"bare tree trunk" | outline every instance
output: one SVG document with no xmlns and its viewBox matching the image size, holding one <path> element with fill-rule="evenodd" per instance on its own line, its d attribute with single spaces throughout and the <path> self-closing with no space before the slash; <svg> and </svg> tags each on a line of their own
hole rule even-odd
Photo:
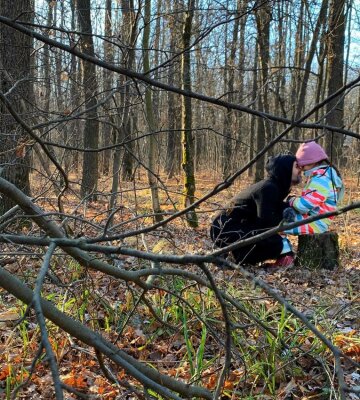
<svg viewBox="0 0 360 400">
<path fill-rule="evenodd" d="M 123 66 L 132 69 L 134 61 L 134 52 L 133 47 L 136 39 L 137 21 L 134 14 L 133 0 L 122 0 L 122 6 L 123 18 L 121 28 L 121 39 L 122 43 L 126 43 L 128 49 L 121 54 L 121 61 Z M 114 142 L 118 143 L 132 138 L 132 130 L 130 107 L 130 90 L 129 86 L 130 80 L 122 75 L 119 80 L 119 86 L 121 87 L 120 98 L 120 104 L 116 104 L 119 116 L 118 121 L 119 128 L 114 133 Z M 109 207 L 111 212 L 115 206 L 120 177 L 121 157 L 120 147 L 116 147 L 114 153 L 113 159 L 112 180 L 112 186 Z M 127 144 L 124 149 L 123 158 L 122 178 L 125 180 L 134 180 L 133 167 L 132 144 Z"/>
<path fill-rule="evenodd" d="M 104 29 L 105 37 L 110 40 L 112 33 L 112 0 L 106 0 L 105 7 L 105 14 Z M 102 154 L 102 172 L 104 175 L 108 175 L 110 170 L 111 150 L 105 150 Z M 109 93 L 112 87 L 112 72 L 104 68 L 103 73 L 103 84 L 105 95 Z M 111 143 L 112 129 L 110 125 L 105 123 L 102 129 L 102 142 L 105 147 L 109 146 Z M 108 63 L 113 63 L 113 53 L 111 44 L 106 40 L 104 42 L 104 58 Z M 104 105 L 105 111 L 109 112 L 109 108 L 108 105 Z"/>
<path fill-rule="evenodd" d="M 327 57 L 328 59 L 328 83 L 327 90 L 329 96 L 343 86 L 344 64 L 344 54 L 345 32 L 346 23 L 345 18 L 345 0 L 332 0 L 330 4 L 329 15 L 329 24 L 328 47 Z M 326 119 L 326 123 L 332 126 L 343 127 L 344 123 L 344 100 L 342 96 L 338 96 L 329 102 L 326 109 L 327 113 Z M 345 136 L 338 133 L 329 133 L 325 143 L 327 154 L 339 165 L 342 161 L 342 148 Z"/>
<path fill-rule="evenodd" d="M 231 104 L 235 100 L 234 91 L 235 67 L 236 51 L 238 47 L 239 20 L 239 7 L 236 14 L 238 18 L 235 20 L 232 35 L 232 41 L 230 45 L 230 54 L 227 61 L 227 45 L 225 45 L 225 58 L 224 79 L 225 87 L 228 93 L 228 99 Z M 231 173 L 232 159 L 232 149 L 234 145 L 233 139 L 234 137 L 233 131 L 234 127 L 234 111 L 229 109 L 225 111 L 223 135 L 224 133 L 222 172 L 224 179 Z"/>
<path fill-rule="evenodd" d="M 50 75 L 51 65 L 49 53 L 50 46 L 45 44 L 44 47 L 44 79 L 45 91 L 44 95 L 45 99 L 44 106 L 44 110 L 46 114 L 49 112 L 50 105 L 51 91 L 51 86 Z M 48 0 L 47 26 L 51 26 L 53 22 L 53 7 L 50 3 L 50 0 Z M 47 34 L 48 36 L 48 31 Z"/>
<path fill-rule="evenodd" d="M 326 80 L 325 60 L 326 54 L 326 31 L 327 25 L 325 22 L 322 27 L 319 49 L 319 53 L 317 59 L 319 67 L 318 66 L 319 72 L 318 71 L 317 81 L 315 99 L 315 104 L 319 103 L 322 98 Z M 316 110 L 314 117 L 314 121 L 318 121 L 321 115 L 321 110 Z"/>
<path fill-rule="evenodd" d="M 84 132 L 84 148 L 98 149 L 99 127 L 97 117 L 96 102 L 97 82 L 95 64 L 84 61 L 82 62 L 83 74 L 83 85 L 85 92 L 85 107 L 87 111 Z M 83 156 L 83 165 L 81 191 L 81 197 L 89 196 L 89 200 L 96 200 L 96 196 L 98 176 L 98 152 L 85 152 Z M 92 29 L 90 13 L 90 0 L 77 0 L 78 13 L 80 29 L 83 34 L 81 39 L 83 52 L 94 57 L 94 47 L 92 33 Z"/>
<path fill-rule="evenodd" d="M 305 20 L 304 22 L 305 2 L 307 0 L 301 0 L 300 10 L 299 14 L 297 18 L 297 26 L 295 38 L 294 61 L 294 67 L 291 73 L 291 90 L 290 95 L 291 113 L 291 117 L 296 119 L 296 115 L 299 110 L 298 105 L 298 97 L 299 89 L 301 82 L 302 74 L 301 69 L 303 66 L 305 48 L 304 35 L 304 30 Z M 299 139 L 298 137 L 300 130 L 295 128 L 291 131 L 291 137 L 294 139 Z M 290 150 L 295 153 L 297 145 L 296 143 L 290 143 Z"/>
<path fill-rule="evenodd" d="M 303 75 L 302 80 L 296 91 L 295 120 L 300 118 L 304 110 L 306 99 L 306 92 L 311 70 L 311 67 L 315 53 L 318 44 L 321 28 L 326 20 L 327 11 L 328 5 L 328 0 L 323 0 L 316 25 L 313 33 L 312 38 L 309 49 L 306 59 L 305 64 L 305 70 Z M 298 127 L 294 127 L 294 139 L 299 138 L 299 134 L 300 130 Z"/>
<path fill-rule="evenodd" d="M 49 45 L 45 44 L 43 49 L 44 61 L 43 73 L 44 79 L 44 100 L 43 105 L 44 117 L 45 121 L 48 117 L 50 109 L 51 89 L 51 70 L 50 49 Z M 47 4 L 48 8 L 47 13 L 47 20 L 46 24 L 49 28 L 53 23 L 53 10 L 54 8 L 49 0 L 47 0 Z M 42 167 L 43 165 L 44 170 L 50 171 L 49 166 L 49 157 L 42 157 L 43 162 Z M 41 154 L 42 150 L 37 149 L 37 155 Z M 49 30 L 45 34 L 49 37 Z"/>
<path fill-rule="evenodd" d="M 250 131 L 248 140 L 249 144 L 249 160 L 253 159 L 255 155 L 255 150 L 257 147 L 258 130 L 257 129 L 258 117 L 251 115 L 250 118 Z M 256 108 L 256 102 L 258 86 L 258 46 L 255 46 L 255 50 L 253 71 L 252 82 L 252 92 L 251 97 L 253 108 Z M 248 177 L 254 177 L 254 181 L 261 180 L 258 174 L 258 179 L 254 175 L 254 165 L 250 165 L 252 166 L 248 169 Z M 262 165 L 261 169 L 264 170 L 264 165 Z"/>
<path fill-rule="evenodd" d="M 194 163 L 194 140 L 192 130 L 192 117 L 191 98 L 183 96 L 182 99 L 182 109 L 181 113 L 182 119 L 181 127 L 182 131 L 182 165 L 184 172 L 184 206 L 187 207 L 191 205 L 195 200 L 195 186 Z M 185 20 L 182 41 L 183 49 L 187 49 L 189 47 L 192 33 L 192 21 L 193 17 L 195 0 L 188 0 L 188 5 Z M 182 88 L 186 91 L 191 91 L 191 60 L 190 51 L 184 51 L 181 58 Z M 189 225 L 193 227 L 199 226 L 195 209 L 187 213 L 186 218 Z"/>
<path fill-rule="evenodd" d="M 177 98 L 174 93 L 169 91 L 167 94 L 167 120 L 169 130 L 167 139 L 166 153 L 165 170 L 169 178 L 173 177 L 175 174 L 180 172 L 180 160 L 181 138 L 179 132 L 175 131 L 181 125 L 178 123 L 179 117 Z M 173 16 L 170 16 L 169 28 L 170 34 L 169 53 L 174 55 L 176 46 L 177 34 L 176 24 Z M 168 71 L 168 83 L 170 86 L 174 86 L 176 73 L 176 62 L 175 60 L 170 63 Z"/>
<path fill-rule="evenodd" d="M 270 54 L 269 42 L 270 38 L 271 3 L 265 3 L 262 7 L 256 11 L 257 36 L 260 70 L 261 94 L 258 94 L 258 107 L 260 111 L 268 112 L 268 99 L 267 95 L 268 73 Z M 270 141 L 271 137 L 270 126 L 268 122 L 263 119 L 258 119 L 257 130 L 256 151 L 260 151 L 265 146 L 266 138 Z M 264 157 L 261 157 L 256 164 L 255 177 L 256 181 L 263 179 L 264 175 Z"/>
<path fill-rule="evenodd" d="M 287 29 L 288 11 L 289 3 L 279 2 L 276 3 L 277 9 L 277 14 L 276 18 L 278 22 L 277 31 L 276 62 L 274 63 L 280 67 L 276 75 L 275 91 L 274 110 L 275 113 L 282 113 L 285 118 L 286 114 L 284 106 L 284 98 L 286 78 L 285 77 L 285 69 L 281 67 L 286 65 L 286 40 L 284 40 L 287 34 Z M 278 128 L 280 127 L 280 124 L 277 124 Z"/>
<path fill-rule="evenodd" d="M 154 116 L 154 112 L 152 104 L 152 97 L 150 88 L 146 86 L 145 93 L 145 112 L 150 134 L 148 137 L 148 170 L 147 172 L 149 185 L 151 192 L 152 206 L 156 221 L 160 221 L 162 220 L 159 196 L 158 191 L 157 180 L 155 176 L 154 176 L 157 163 L 156 157 L 157 149 L 157 143 L 154 134 L 156 130 L 156 125 Z M 143 37 L 143 65 L 144 73 L 146 73 L 150 70 L 149 51 L 150 25 L 151 0 L 145 0 L 144 28 Z"/>
<path fill-rule="evenodd" d="M 247 8 L 248 4 L 248 0 L 238 0 L 238 13 L 243 14 L 240 21 L 239 51 L 239 59 L 238 63 L 239 67 L 238 86 L 238 92 L 237 97 L 239 102 L 243 103 L 244 99 L 245 87 L 244 87 L 246 51 L 245 48 L 245 40 L 246 26 L 248 15 L 244 12 Z M 236 133 L 235 137 L 237 140 L 235 144 L 235 154 L 243 153 L 241 142 L 244 141 L 244 128 L 246 125 L 244 119 L 244 115 L 238 113 L 234 113 L 235 119 L 234 124 L 236 128 Z M 239 163 L 245 161 L 233 158 L 233 162 L 235 165 L 235 169 L 239 169 Z"/>
<path fill-rule="evenodd" d="M 22 79 L 24 80 L 11 94 L 7 96 L 13 107 L 23 118 L 29 117 L 23 113 L 31 111 L 29 105 L 33 103 L 34 99 L 33 92 L 33 85 L 30 79 L 31 75 L 30 67 L 31 63 L 32 39 L 19 32 L 12 29 L 3 24 L 0 24 L 0 72 L 1 76 L 0 83 L 0 89 L 4 94 L 17 82 Z M 2 177 L 15 184 L 17 187 L 28 195 L 30 195 L 29 169 L 29 155 L 26 146 L 27 136 L 14 120 L 4 105 L 0 102 L 0 124 L 1 128 L 0 143 L 0 168 Z M 14 2 L 10 0 L 0 0 L 0 14 L 9 18 L 17 18 L 20 14 L 24 21 L 32 22 L 33 11 L 31 2 L 23 0 Z M 14 206 L 14 203 L 9 198 L 4 196 L 0 202 L 0 214 L 2 214 Z M 23 109 L 24 103 L 28 110 Z"/>
<path fill-rule="evenodd" d="M 78 91 L 78 82 L 80 82 L 80 73 L 79 62 L 77 58 L 72 53 L 71 58 L 71 65 L 69 77 L 71 86 L 70 89 L 72 104 L 73 109 L 77 101 L 81 96 Z M 70 140 L 70 145 L 76 146 L 80 144 L 81 142 L 80 138 L 82 138 L 82 130 L 79 122 L 80 121 L 76 120 L 71 122 L 71 126 L 72 134 Z M 74 171 L 78 171 L 79 167 L 80 159 L 78 151 L 74 151 L 71 158 L 69 157 L 66 161 L 70 162 L 66 167 L 66 171 L 69 171 L 71 164 Z M 76 12 L 75 1 L 72 1 L 70 5 L 71 7 L 71 27 L 74 32 L 76 29 Z M 70 38 L 70 42 L 72 46 L 77 45 L 71 35 Z"/>
<path fill-rule="evenodd" d="M 122 6 L 123 18 L 121 31 L 122 33 L 122 42 L 127 44 L 128 48 L 125 52 L 122 53 L 122 62 L 125 67 L 131 69 L 133 68 L 135 54 L 133 48 L 135 44 L 137 33 L 136 34 L 137 22 L 135 16 L 133 0 L 122 0 L 121 4 Z M 122 125 L 120 129 L 122 140 L 130 140 L 134 137 L 131 128 L 132 124 L 128 122 L 131 117 L 130 108 L 130 92 L 129 83 L 132 81 L 125 77 L 121 82 L 124 88 L 124 96 L 122 104 L 121 102 L 122 111 L 119 110 L 119 114 L 123 113 L 122 118 Z M 133 168 L 133 156 L 131 153 L 133 149 L 133 143 L 131 142 L 125 147 L 123 155 L 122 175 L 122 179 L 126 181 L 130 181 L 134 179 Z"/>
</svg>

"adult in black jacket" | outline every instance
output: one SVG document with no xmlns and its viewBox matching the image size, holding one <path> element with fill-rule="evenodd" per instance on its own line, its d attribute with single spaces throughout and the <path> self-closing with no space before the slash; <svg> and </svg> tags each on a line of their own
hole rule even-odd
<svg viewBox="0 0 360 400">
<path fill-rule="evenodd" d="M 266 167 L 268 178 L 254 184 L 233 198 L 230 204 L 216 216 L 212 223 L 210 233 L 212 239 L 216 246 L 224 247 L 239 240 L 253 236 L 279 224 L 283 218 L 283 210 L 290 206 L 284 201 L 290 191 L 291 185 L 300 182 L 300 171 L 297 165 L 295 156 L 290 155 L 281 155 L 269 158 Z M 291 253 L 291 246 L 287 239 L 278 233 L 253 245 L 240 248 L 232 252 L 237 263 L 255 264 L 268 259 L 279 259 Z"/>
</svg>

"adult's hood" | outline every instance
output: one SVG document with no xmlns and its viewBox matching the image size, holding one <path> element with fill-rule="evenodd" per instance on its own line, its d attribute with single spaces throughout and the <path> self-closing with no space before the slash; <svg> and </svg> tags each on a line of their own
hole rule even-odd
<svg viewBox="0 0 360 400">
<path fill-rule="evenodd" d="M 279 188 L 282 193 L 284 197 L 289 193 L 292 181 L 292 175 L 293 165 L 296 160 L 295 156 L 291 155 L 277 155 L 279 156 L 270 157 L 267 162 L 266 166 L 266 170 L 270 179 L 274 180 L 278 184 Z"/>
</svg>

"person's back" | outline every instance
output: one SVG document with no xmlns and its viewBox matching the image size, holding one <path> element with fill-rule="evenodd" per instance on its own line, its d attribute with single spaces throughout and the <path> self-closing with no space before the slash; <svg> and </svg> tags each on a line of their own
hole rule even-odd
<svg viewBox="0 0 360 400">
<path fill-rule="evenodd" d="M 279 156 L 270 158 L 267 165 L 268 178 L 254 184 L 243 191 L 233 198 L 229 206 L 225 208 L 222 212 L 218 213 L 212 223 L 210 234 L 216 246 L 220 247 L 224 247 L 241 239 L 253 236 L 279 224 L 282 219 L 283 210 L 289 205 L 283 202 L 290 190 L 291 184 L 294 178 L 294 171 L 295 157 L 290 155 L 281 155 Z M 249 248 L 248 246 L 237 249 L 233 253 L 237 262 L 244 262 L 252 264 L 269 259 L 276 258 L 282 253 L 284 246 L 283 238 L 279 235 L 274 235 L 266 239 Z"/>
</svg>

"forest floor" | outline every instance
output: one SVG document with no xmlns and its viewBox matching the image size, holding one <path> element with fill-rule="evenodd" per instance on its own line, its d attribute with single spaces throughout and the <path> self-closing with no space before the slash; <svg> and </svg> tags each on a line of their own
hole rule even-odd
<svg viewBox="0 0 360 400">
<path fill-rule="evenodd" d="M 197 311 L 211 325 L 221 331 L 222 315 L 213 295 L 189 282 L 172 281 L 172 290 L 177 284 L 181 294 L 193 308 L 189 314 L 164 291 L 155 291 L 148 296 L 165 321 L 181 328 L 175 333 L 155 321 L 144 304 L 134 308 L 139 291 L 96 271 L 85 271 L 60 253 L 53 259 L 51 271 L 63 285 L 57 286 L 50 279 L 44 286 L 43 295 L 59 308 L 99 332 L 136 358 L 155 365 L 164 374 L 200 384 L 213 391 L 223 358 L 223 352 L 201 320 L 194 317 L 193 310 Z M 236 271 L 221 271 L 212 265 L 211 269 L 219 287 L 240 301 L 249 312 L 267 323 L 279 333 L 277 339 L 272 338 L 235 310 L 231 310 L 231 314 L 238 324 L 246 326 L 233 339 L 241 356 L 233 361 L 230 373 L 225 383 L 223 399 L 280 399 L 335 399 L 337 384 L 334 374 L 333 356 L 314 335 L 274 300 Z M 307 317 L 351 359 L 360 362 L 360 209 L 337 217 L 332 227 L 340 234 L 341 265 L 335 270 L 310 270 L 298 267 L 286 271 L 266 272 L 262 269 L 251 271 L 265 281 Z M 52 377 L 46 360 L 40 358 L 31 377 L 28 372 L 39 345 L 39 331 L 33 314 L 17 323 L 26 308 L 17 299 L 0 289 L 0 399 L 10 399 L 14 388 L 29 379 L 16 396 L 25 399 L 53 399 Z M 49 322 L 50 340 L 58 360 L 60 375 L 64 383 L 95 399 L 133 399 L 141 397 L 105 379 L 93 350 L 67 335 Z M 204 254 L 212 249 L 208 234 L 211 216 L 216 208 L 222 206 L 241 188 L 250 183 L 244 179 L 229 190 L 217 195 L 199 208 L 199 228 L 189 229 L 183 220 L 172 222 L 161 233 L 126 239 L 126 245 L 158 253 L 181 254 Z M 32 286 L 41 265 L 44 249 L 8 245 L 1 248 L 0 260 L 12 259 L 5 267 Z M 121 206 L 114 223 L 124 223 L 142 213 L 152 212 L 146 180 L 138 176 L 136 182 L 123 184 L 117 203 Z M 92 236 L 106 219 L 106 200 L 80 206 L 76 196 L 68 195 L 65 200 L 65 210 L 87 220 L 91 225 L 75 219 L 72 226 L 73 234 Z M 172 212 L 174 204 L 181 209 L 181 182 L 164 178 L 168 193 L 161 192 L 162 210 Z M 350 386 L 360 387 L 360 371 L 348 360 L 344 359 L 345 382 Z M 355 177 L 347 180 L 344 204 L 360 199 L 360 188 Z M 199 197 L 213 188 L 217 182 L 210 174 L 203 174 L 197 178 L 197 193 Z M 110 261 L 123 268 L 134 269 L 144 266 L 135 258 L 122 256 Z M 47 211 L 56 210 L 56 197 L 48 195 L 37 202 Z M 122 231 L 153 223 L 151 217 L 121 226 Z M 134 382 L 124 372 L 110 365 L 116 378 L 121 382 Z M 35 227 L 23 226 L 21 232 L 31 234 Z M 284 352 L 283 341 L 291 348 L 291 357 Z M 360 399 L 356 393 L 348 393 L 348 400 Z M 75 399 L 77 395 L 66 393 L 66 399 Z M 195 266 L 189 266 L 189 270 L 195 271 Z"/>
</svg>

